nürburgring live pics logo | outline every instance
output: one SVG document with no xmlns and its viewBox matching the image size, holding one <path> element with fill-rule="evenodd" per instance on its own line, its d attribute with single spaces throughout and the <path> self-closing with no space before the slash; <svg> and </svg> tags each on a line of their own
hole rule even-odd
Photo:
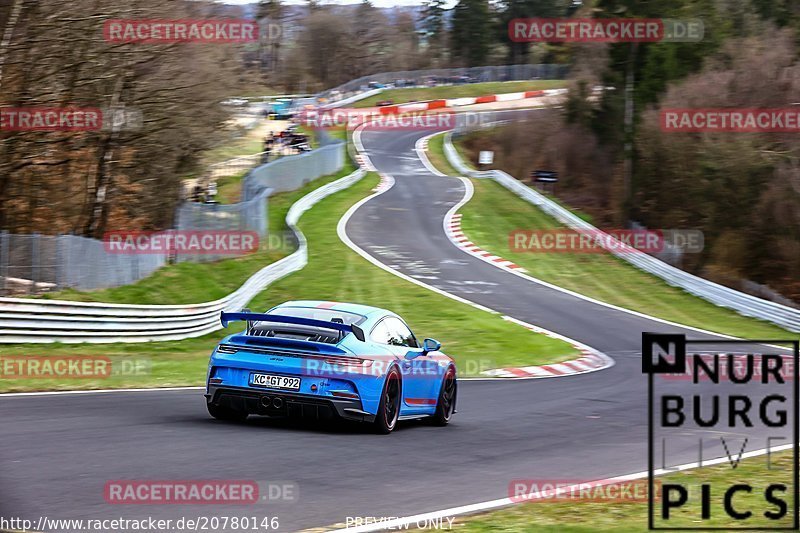
<svg viewBox="0 0 800 533">
<path fill-rule="evenodd" d="M 798 381 L 795 377 L 800 340 L 687 340 L 684 335 L 643 333 L 642 366 L 648 380 L 648 464 L 649 492 L 648 525 L 650 530 L 800 530 L 798 504 Z M 652 498 L 655 475 L 677 470 L 677 465 L 690 465 L 693 475 L 671 476 L 662 482 L 659 502 Z M 701 475 L 708 462 L 719 458 L 724 459 L 716 469 L 730 467 L 729 475 L 719 475 L 719 469 L 706 476 Z M 791 468 L 776 466 L 775 453 L 779 449 L 792 454 Z M 749 453 L 746 474 L 741 469 L 744 455 Z M 744 352 L 729 353 L 729 348 L 745 348 Z M 774 353 L 750 353 L 758 349 Z"/>
</svg>

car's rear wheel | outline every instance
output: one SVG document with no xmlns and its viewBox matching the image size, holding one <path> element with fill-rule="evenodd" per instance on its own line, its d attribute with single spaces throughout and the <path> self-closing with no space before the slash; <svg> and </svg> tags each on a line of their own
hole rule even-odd
<svg viewBox="0 0 800 533">
<path fill-rule="evenodd" d="M 434 424 L 440 426 L 444 426 L 448 424 L 455 410 L 457 391 L 456 372 L 451 366 L 446 373 L 442 383 L 435 413 L 433 417 Z"/>
<path fill-rule="evenodd" d="M 207 408 L 210 415 L 216 419 L 225 421 L 240 422 L 245 420 L 248 415 L 247 413 L 236 409 L 207 402 Z"/>
<path fill-rule="evenodd" d="M 399 415 L 401 399 L 401 380 L 400 375 L 396 368 L 392 368 L 387 375 L 374 425 L 376 432 L 380 434 L 388 434 L 395 428 Z"/>
</svg>

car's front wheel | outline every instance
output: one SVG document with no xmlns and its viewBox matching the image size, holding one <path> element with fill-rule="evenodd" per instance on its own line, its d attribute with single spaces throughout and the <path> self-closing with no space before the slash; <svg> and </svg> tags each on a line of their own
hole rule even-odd
<svg viewBox="0 0 800 533">
<path fill-rule="evenodd" d="M 374 424 L 376 432 L 380 434 L 389 434 L 395 427 L 399 416 L 401 397 L 401 380 L 400 375 L 396 368 L 392 368 L 387 375 L 380 401 L 379 407 Z"/>
<path fill-rule="evenodd" d="M 447 371 L 443 380 L 438 399 L 437 406 L 433 419 L 434 424 L 440 426 L 444 426 L 448 424 L 455 410 L 456 397 L 457 393 L 457 383 L 455 370 L 451 367 Z"/>
<path fill-rule="evenodd" d="M 207 402 L 207 408 L 210 415 L 216 419 L 226 421 L 240 422 L 245 420 L 248 415 L 247 413 L 239 410 L 223 406 L 212 404 L 214 403 Z"/>
</svg>

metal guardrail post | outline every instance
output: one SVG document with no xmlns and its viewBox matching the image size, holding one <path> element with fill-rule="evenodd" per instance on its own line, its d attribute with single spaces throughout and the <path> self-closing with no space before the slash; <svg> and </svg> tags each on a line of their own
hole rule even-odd
<svg viewBox="0 0 800 533">
<path fill-rule="evenodd" d="M 307 246 L 304 238 L 296 227 L 300 215 L 322 199 L 355 183 L 366 174 L 360 169 L 347 176 L 327 184 L 304 196 L 290 208 L 285 220 L 301 244 L 293 254 L 265 267 L 251 277 L 236 291 L 218 300 L 190 305 L 134 305 L 6 298 L 1 299 L 0 320 L 4 313 L 24 314 L 29 316 L 22 325 L 14 323 L 0 334 L 0 343 L 81 342 L 139 342 L 177 340 L 202 336 L 220 329 L 219 311 L 239 310 L 271 283 L 304 267 L 307 262 Z"/>
<path fill-rule="evenodd" d="M 64 254 L 63 247 L 63 235 L 58 235 L 54 237 L 55 241 L 55 258 L 54 256 L 55 263 L 54 267 L 55 271 L 55 281 L 56 289 L 60 289 L 63 285 L 63 277 L 64 273 L 63 266 Z"/>
<path fill-rule="evenodd" d="M 7 281 L 9 270 L 9 242 L 11 237 L 7 231 L 0 231 L 0 279 L 2 279 L 2 294 L 8 294 L 8 285 Z"/>
<path fill-rule="evenodd" d="M 30 235 L 31 241 L 30 245 L 31 253 L 31 263 L 30 274 L 31 282 L 28 293 L 34 295 L 38 277 L 37 273 L 41 268 L 41 253 L 40 246 L 41 236 L 37 233 L 33 233 Z"/>
<path fill-rule="evenodd" d="M 664 280 L 669 284 L 683 289 L 718 306 L 730 308 L 740 314 L 765 320 L 778 325 L 790 331 L 800 332 L 800 310 L 749 295 L 699 277 L 669 265 L 647 254 L 627 254 L 609 250 L 613 254 L 641 270 Z M 460 156 L 453 147 L 450 134 L 446 134 L 444 142 L 444 150 L 448 160 L 453 167 L 468 176 L 491 178 L 523 199 L 537 206 L 543 211 L 571 229 L 597 232 L 601 231 L 563 207 L 503 171 L 493 170 L 482 172 L 475 171 L 465 166 Z"/>
</svg>

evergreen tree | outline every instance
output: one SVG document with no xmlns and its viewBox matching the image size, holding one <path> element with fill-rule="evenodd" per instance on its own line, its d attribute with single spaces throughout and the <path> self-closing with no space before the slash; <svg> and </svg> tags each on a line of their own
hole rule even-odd
<svg viewBox="0 0 800 533">
<path fill-rule="evenodd" d="M 459 0 L 458 4 L 454 7 L 453 14 L 451 38 L 451 49 L 454 56 L 467 66 L 477 66 L 484 65 L 489 52 L 492 27 L 488 0 Z"/>
</svg>

